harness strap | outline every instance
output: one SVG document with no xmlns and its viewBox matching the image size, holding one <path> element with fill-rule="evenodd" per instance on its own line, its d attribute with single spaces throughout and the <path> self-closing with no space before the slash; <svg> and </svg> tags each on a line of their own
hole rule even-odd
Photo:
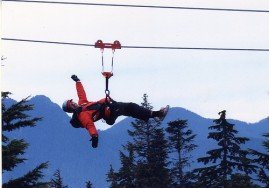
<svg viewBox="0 0 269 188">
<path fill-rule="evenodd" d="M 116 102 L 109 96 L 105 103 L 100 103 L 98 102 L 92 105 L 84 107 L 78 107 L 73 114 L 72 119 L 71 117 L 70 123 L 73 127 L 78 128 L 83 128 L 83 127 L 80 122 L 78 118 L 79 114 L 83 111 L 92 110 L 97 110 L 91 115 L 93 115 L 93 119 L 95 119 L 97 114 L 98 113 L 99 113 L 99 117 L 104 119 L 107 123 L 111 125 L 114 124 L 115 121 L 116 120 L 110 117 L 105 117 L 105 108 L 107 107 L 111 109 L 113 109 Z M 109 102 L 108 100 L 109 98 Z"/>
<path fill-rule="evenodd" d="M 93 113 L 93 116 L 95 116 L 98 111 L 99 113 L 99 114 L 103 115 L 103 113 L 104 115 L 103 110 L 105 106 L 105 103 L 103 104 L 96 102 L 98 103 L 93 104 L 89 106 L 83 107 L 77 107 L 79 108 L 75 109 L 75 113 L 73 114 L 79 115 L 82 111 L 95 110 L 97 111 Z"/>
<path fill-rule="evenodd" d="M 99 115 L 102 119 L 104 116 L 105 103 L 103 104 L 97 102 L 97 103 L 94 104 L 86 107 L 86 108 L 82 110 L 84 111 L 90 110 L 94 110 L 96 111 L 92 114 L 94 119 L 96 118 L 94 117 L 98 114 L 96 113 L 99 113 Z"/>
</svg>

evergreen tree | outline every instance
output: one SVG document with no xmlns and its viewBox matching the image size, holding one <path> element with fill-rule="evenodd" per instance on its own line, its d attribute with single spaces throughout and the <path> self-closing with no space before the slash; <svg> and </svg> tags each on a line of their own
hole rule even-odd
<svg viewBox="0 0 269 188">
<path fill-rule="evenodd" d="M 118 174 L 117 172 L 117 177 L 119 181 L 119 186 L 122 187 L 134 188 L 135 186 L 135 172 L 134 155 L 133 146 L 130 144 L 123 148 L 128 151 L 128 155 L 126 155 L 121 151 L 120 151 L 121 169 L 120 167 Z"/>
<path fill-rule="evenodd" d="M 13 171 L 18 164 L 23 163 L 26 159 L 22 157 L 26 150 L 29 145 L 25 140 L 21 139 L 11 139 L 6 136 L 4 132 L 11 132 L 18 129 L 25 127 L 34 127 L 37 122 L 41 120 L 41 118 L 37 117 L 32 118 L 26 113 L 34 109 L 33 105 L 28 104 L 28 97 L 20 101 L 15 103 L 8 108 L 7 108 L 4 101 L 8 98 L 11 93 L 9 92 L 2 92 L 2 153 L 2 165 L 3 173 L 7 171 Z M 48 163 L 42 163 L 34 169 L 23 176 L 16 179 L 13 179 L 3 184 L 3 187 L 43 187 L 47 185 L 47 183 L 41 181 L 43 177 L 42 170 L 48 167 Z"/>
<path fill-rule="evenodd" d="M 48 183 L 46 182 L 40 182 L 39 179 L 42 179 L 44 176 L 42 172 L 43 169 L 48 167 L 47 163 L 42 163 L 33 170 L 29 172 L 25 175 L 22 177 L 12 180 L 8 181 L 8 182 L 3 184 L 3 188 L 16 188 L 14 187 L 21 188 L 30 188 L 28 187 L 43 188 L 48 187 Z"/>
<path fill-rule="evenodd" d="M 183 120 L 177 119 L 179 120 L 172 121 L 168 123 L 168 128 L 167 126 L 166 130 L 169 134 L 168 138 L 169 140 L 170 152 L 173 153 L 177 153 L 177 157 L 174 159 L 173 163 L 173 167 L 171 170 L 171 177 L 173 181 L 173 186 L 176 187 L 190 187 L 192 181 L 194 176 L 191 172 L 184 172 L 184 168 L 190 166 L 191 158 L 190 152 L 196 148 L 198 146 L 193 143 L 196 136 L 190 129 L 186 129 L 188 128 L 187 120 Z"/>
<path fill-rule="evenodd" d="M 262 135 L 267 138 L 263 143 L 263 145 L 266 149 L 267 153 L 262 153 L 257 151 L 253 149 L 250 150 L 251 154 L 256 157 L 255 160 L 255 162 L 259 165 L 258 176 L 258 180 L 265 185 L 266 188 L 269 188 L 269 138 L 269 133 Z"/>
<path fill-rule="evenodd" d="M 228 188 L 234 188 L 236 185 L 236 188 L 258 188 L 261 187 L 252 183 L 254 182 L 251 182 L 251 178 L 247 175 L 244 175 L 236 173 L 231 175 L 231 179 L 228 183 Z"/>
<path fill-rule="evenodd" d="M 168 145 L 165 139 L 164 130 L 160 127 L 161 123 L 154 120 L 150 120 L 147 122 L 140 120 L 136 119 L 135 122 L 132 122 L 133 127 L 132 131 L 128 130 L 128 134 L 132 137 L 132 142 L 128 142 L 124 147 L 125 153 L 120 151 L 121 167 L 117 174 L 111 167 L 109 172 L 107 181 L 111 182 L 110 187 L 122 187 L 133 188 L 131 187 L 155 188 L 170 187 L 170 181 L 168 165 Z M 153 108 L 148 101 L 148 96 L 144 93 L 142 106 L 150 110 Z"/>
<path fill-rule="evenodd" d="M 86 188 L 93 188 L 93 186 L 90 180 L 86 182 Z"/>
<path fill-rule="evenodd" d="M 136 187 L 166 187 L 170 184 L 170 180 L 168 166 L 168 145 L 165 139 L 164 130 L 160 127 L 162 122 L 157 122 L 151 119 L 147 122 L 140 120 L 136 119 L 132 124 L 134 129 L 133 131 L 128 131 L 129 135 L 133 138 L 132 146 L 135 153 L 136 165 L 136 179 L 135 181 Z M 148 96 L 144 93 L 142 106 L 150 110 L 153 108 L 148 101 Z"/>
<path fill-rule="evenodd" d="M 208 128 L 216 131 L 214 132 L 209 132 L 208 138 L 216 140 L 218 143 L 219 148 L 208 151 L 207 154 L 210 156 L 203 157 L 198 159 L 198 162 L 202 162 L 209 165 L 203 168 L 196 169 L 200 186 L 205 187 L 228 187 L 228 183 L 236 188 L 236 184 L 230 181 L 233 174 L 235 174 L 235 170 L 241 172 L 246 177 L 251 173 L 255 172 L 256 166 L 252 164 L 254 162 L 248 158 L 247 159 L 248 151 L 241 149 L 241 145 L 250 139 L 243 137 L 235 137 L 238 131 L 234 129 L 234 125 L 227 122 L 226 117 L 226 111 L 219 112 L 221 118 L 214 120 L 216 124 Z"/>
<path fill-rule="evenodd" d="M 61 175 L 61 173 L 59 169 L 57 169 L 53 176 L 54 178 L 51 179 L 49 186 L 51 188 L 68 188 L 68 186 L 63 185 L 63 179 Z"/>
<path fill-rule="evenodd" d="M 110 184 L 110 188 L 118 188 L 120 187 L 118 183 L 118 179 L 117 176 L 118 176 L 116 172 L 114 170 L 112 166 L 113 165 L 110 165 L 110 169 L 108 173 L 107 174 L 107 182 L 111 183 Z"/>
</svg>

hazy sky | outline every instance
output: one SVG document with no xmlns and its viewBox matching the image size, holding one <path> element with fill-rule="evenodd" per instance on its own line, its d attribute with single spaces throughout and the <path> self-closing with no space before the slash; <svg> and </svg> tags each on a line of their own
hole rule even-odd
<svg viewBox="0 0 269 188">
<path fill-rule="evenodd" d="M 94 44 L 99 38 L 105 42 L 112 42 L 118 39 L 124 46 L 163 46 L 186 47 L 254 48 L 269 48 L 269 13 L 229 12 L 186 10 L 135 8 L 42 4 L 6 2 L 2 2 L 1 8 L 2 18 L 2 37 L 11 38 Z M 118 101 L 141 103 L 143 94 L 147 93 L 154 108 L 157 109 L 169 103 L 172 107 L 183 107 L 200 115 L 207 118 L 218 118 L 217 112 L 227 109 L 227 117 L 248 122 L 255 122 L 267 117 L 269 113 L 269 52 L 227 51 L 168 50 L 145 49 L 124 49 L 115 51 L 114 76 L 110 80 L 110 86 L 111 96 Z M 101 74 L 101 55 L 100 50 L 93 47 L 6 41 L 2 41 L 1 56 L 8 58 L 2 61 L 2 90 L 13 92 L 12 97 L 18 100 L 27 96 L 46 95 L 54 102 L 61 105 L 64 100 L 70 98 L 77 99 L 74 84 L 70 78 L 71 74 L 77 74 L 83 82 L 89 99 L 94 101 L 104 97 L 105 81 Z M 269 10 L 269 1 L 226 0 L 182 1 L 134 1 L 130 0 L 104 1 L 84 1 L 79 2 L 175 6 L 251 9 L 258 9 Z M 109 66 L 111 51 L 105 50 L 105 63 Z M 98 127 L 103 128 L 108 127 L 99 122 Z"/>
</svg>

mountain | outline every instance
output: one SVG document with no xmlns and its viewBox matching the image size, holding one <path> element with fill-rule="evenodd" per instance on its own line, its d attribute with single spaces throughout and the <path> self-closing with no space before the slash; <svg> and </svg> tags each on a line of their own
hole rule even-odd
<svg viewBox="0 0 269 188">
<path fill-rule="evenodd" d="M 65 184 L 72 188 L 85 187 L 85 182 L 90 180 L 96 188 L 107 187 L 106 176 L 111 163 L 114 169 L 118 169 L 120 165 L 119 156 L 119 150 L 122 150 L 122 146 L 130 139 L 126 130 L 133 128 L 131 126 L 132 118 L 126 118 L 105 131 L 99 131 L 100 138 L 99 147 L 95 149 L 91 148 L 90 137 L 85 129 L 74 129 L 69 123 L 70 118 L 67 114 L 63 112 L 60 106 L 54 103 L 47 97 L 40 95 L 32 98 L 29 103 L 35 105 L 35 109 L 29 114 L 34 117 L 43 117 L 42 121 L 38 122 L 37 126 L 33 128 L 25 128 L 9 133 L 8 136 L 15 138 L 24 138 L 30 145 L 24 156 L 28 159 L 25 163 L 20 165 L 12 173 L 3 173 L 3 182 L 21 175 L 32 169 L 42 162 L 49 161 L 49 167 L 45 172 L 47 179 L 51 178 L 56 169 L 60 169 Z M 207 150 L 216 145 L 213 141 L 207 140 L 208 128 L 212 123 L 212 119 L 207 119 L 185 109 L 177 107 L 170 110 L 162 125 L 166 128 L 167 122 L 175 120 L 179 118 L 188 120 L 189 126 L 197 136 L 195 141 L 199 147 L 192 153 L 194 160 L 198 157 L 204 156 Z M 231 123 L 234 123 L 241 136 L 246 136 L 252 140 L 245 146 L 262 151 L 264 150 L 261 145 L 263 139 L 261 135 L 268 131 L 269 120 L 265 119 L 256 123 L 250 124 L 236 120 L 227 120 Z M 5 104 L 9 105 L 15 101 L 10 100 L 6 100 Z M 195 161 L 193 167 L 200 166 Z"/>
</svg>

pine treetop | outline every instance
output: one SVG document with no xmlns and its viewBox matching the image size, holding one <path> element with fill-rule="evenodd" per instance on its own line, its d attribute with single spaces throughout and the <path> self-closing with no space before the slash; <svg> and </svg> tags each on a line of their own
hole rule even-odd
<svg viewBox="0 0 269 188">
<path fill-rule="evenodd" d="M 200 179 L 198 180 L 204 183 L 203 187 L 212 184 L 211 180 L 215 182 L 213 185 L 216 187 L 221 186 L 227 187 L 230 179 L 232 175 L 239 171 L 247 176 L 252 173 L 256 171 L 256 167 L 253 163 L 253 159 L 248 158 L 249 151 L 241 149 L 241 145 L 250 139 L 243 137 L 238 137 L 235 135 L 239 132 L 235 130 L 234 125 L 227 122 L 226 117 L 226 111 L 219 112 L 220 118 L 213 121 L 217 124 L 210 127 L 211 130 L 215 130 L 215 132 L 209 132 L 208 138 L 216 140 L 219 147 L 206 152 L 208 156 L 199 158 L 198 161 L 208 165 L 210 165 L 202 168 L 196 169 L 196 172 L 198 172 Z"/>
<path fill-rule="evenodd" d="M 42 120 L 42 118 L 38 117 L 31 118 L 27 113 L 28 111 L 32 111 L 34 109 L 34 105 L 30 104 L 28 104 L 28 101 L 29 97 L 25 98 L 18 102 L 17 102 L 10 107 L 8 108 L 6 108 L 4 103 L 3 100 L 7 98 L 10 93 L 11 92 L 5 92 L 3 93 L 2 94 L 2 131 L 12 131 L 20 128 L 29 126 L 30 127 L 34 127 L 38 121 Z"/>
</svg>

